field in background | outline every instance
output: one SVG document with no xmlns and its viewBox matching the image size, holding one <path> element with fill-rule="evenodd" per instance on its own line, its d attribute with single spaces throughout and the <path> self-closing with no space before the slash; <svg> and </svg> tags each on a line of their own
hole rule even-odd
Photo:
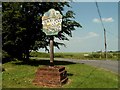
<svg viewBox="0 0 120 90">
<path fill-rule="evenodd" d="M 105 57 L 104 52 L 88 52 L 84 53 L 55 53 L 54 56 L 56 58 L 65 58 L 74 59 L 89 60 L 105 60 Z M 31 57 L 36 57 L 45 58 L 49 58 L 49 53 L 37 52 L 32 52 L 30 53 Z M 110 60 L 118 60 L 118 57 L 120 54 L 119 52 L 108 52 L 107 55 L 107 59 Z"/>
</svg>

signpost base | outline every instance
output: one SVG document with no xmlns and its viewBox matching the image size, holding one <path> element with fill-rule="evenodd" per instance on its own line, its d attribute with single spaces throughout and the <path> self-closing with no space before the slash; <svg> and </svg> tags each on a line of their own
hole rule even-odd
<svg viewBox="0 0 120 90">
<path fill-rule="evenodd" d="M 38 85 L 52 87 L 59 87 L 66 83 L 68 81 L 67 74 L 67 70 L 66 72 L 65 67 L 61 66 L 54 66 L 52 67 L 48 66 L 44 66 L 46 67 L 38 68 L 38 69 L 36 73 L 35 80 L 34 78 L 33 84 Z"/>
<path fill-rule="evenodd" d="M 50 62 L 50 66 L 53 67 L 54 65 L 54 63 L 52 62 Z"/>
</svg>

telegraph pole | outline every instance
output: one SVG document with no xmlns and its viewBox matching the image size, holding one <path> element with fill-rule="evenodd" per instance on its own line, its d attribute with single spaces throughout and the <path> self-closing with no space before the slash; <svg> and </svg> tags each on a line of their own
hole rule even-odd
<svg viewBox="0 0 120 90">
<path fill-rule="evenodd" d="M 96 5 L 97 9 L 100 19 L 102 26 L 104 30 L 104 41 L 105 53 L 105 59 L 107 59 L 107 48 L 106 35 L 106 31 L 102 20 L 99 8 L 97 3 L 96 1 Z"/>
<path fill-rule="evenodd" d="M 106 31 L 104 27 L 104 39 L 105 51 L 105 57 L 107 60 L 107 48 L 106 35 Z"/>
</svg>

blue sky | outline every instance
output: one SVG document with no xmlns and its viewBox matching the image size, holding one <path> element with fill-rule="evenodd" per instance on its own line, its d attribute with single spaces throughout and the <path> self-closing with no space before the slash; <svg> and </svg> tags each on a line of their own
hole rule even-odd
<svg viewBox="0 0 120 90">
<path fill-rule="evenodd" d="M 55 52 L 90 52 L 97 51 L 101 50 L 104 51 L 104 39 L 103 28 L 99 19 L 99 17 L 95 3 L 96 2 L 70 2 L 70 4 L 72 8 L 65 8 L 65 13 L 68 10 L 73 10 L 76 15 L 75 16 L 75 20 L 80 23 L 83 27 L 84 28 L 76 28 L 75 32 L 74 30 L 73 33 L 73 37 L 69 37 L 69 41 L 63 41 L 56 39 L 55 40 L 55 41 L 59 41 L 65 43 L 66 45 L 66 47 L 61 46 L 61 48 L 60 50 L 56 48 L 55 47 Z M 101 14 L 104 25 L 107 32 L 107 49 L 108 51 L 113 50 L 118 50 L 118 3 L 116 2 L 98 2 L 98 4 Z"/>
</svg>

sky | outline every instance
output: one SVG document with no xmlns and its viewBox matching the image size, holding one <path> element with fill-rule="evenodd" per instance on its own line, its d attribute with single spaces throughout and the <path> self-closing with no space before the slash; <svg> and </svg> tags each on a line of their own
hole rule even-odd
<svg viewBox="0 0 120 90">
<path fill-rule="evenodd" d="M 54 40 L 63 43 L 67 46 L 66 47 L 62 46 L 60 46 L 60 49 L 59 49 L 55 47 L 54 50 L 56 52 L 89 52 L 102 51 L 100 50 L 104 51 L 104 31 L 102 25 L 100 21 L 98 11 L 97 13 L 97 8 L 95 2 L 78 2 L 77 0 L 73 0 L 77 2 L 70 2 L 70 4 L 71 8 L 65 7 L 64 9 L 64 13 L 69 10 L 72 10 L 75 14 L 75 20 L 82 25 L 82 28 L 75 28 L 77 29 L 72 32 L 72 37 L 67 36 L 69 39 L 69 41 L 64 41 L 56 39 Z M 106 30 L 107 47 L 107 51 L 117 51 L 118 49 L 118 2 L 98 2 L 98 4 L 102 19 L 104 26 Z M 46 51 L 43 49 L 38 50 L 44 52 Z"/>
<path fill-rule="evenodd" d="M 104 35 L 103 28 L 99 19 L 99 14 L 98 14 L 96 5 L 94 1 L 92 2 L 88 0 L 87 0 L 84 2 L 77 2 L 80 0 L 72 0 L 75 2 L 70 2 L 70 4 L 71 8 L 65 7 L 64 9 L 64 13 L 69 10 L 72 10 L 75 14 L 75 20 L 82 25 L 82 28 L 76 28 L 76 30 L 72 32 L 73 36 L 72 37 L 68 37 L 69 39 L 69 41 L 64 41 L 56 39 L 55 40 L 63 43 L 67 46 L 66 47 L 62 46 L 60 46 L 60 49 L 57 49 L 55 46 L 54 51 L 57 52 L 87 52 L 102 51 L 100 50 L 104 51 Z M 99 9 L 101 14 L 102 20 L 106 30 L 107 46 L 107 51 L 117 51 L 118 49 L 118 2 L 111 2 L 110 1 L 108 2 L 98 2 Z M 38 50 L 44 52 L 46 51 L 43 49 Z M 0 6 L 1 8 L 1 4 Z"/>
<path fill-rule="evenodd" d="M 76 28 L 73 32 L 72 31 L 73 35 L 72 37 L 68 37 L 69 39 L 69 41 L 64 41 L 56 39 L 54 40 L 56 41 L 63 42 L 66 46 L 67 47 L 61 46 L 60 45 L 60 49 L 54 48 L 54 51 L 57 52 L 91 52 L 100 51 L 104 51 L 104 31 L 102 25 L 100 21 L 98 11 L 97 13 L 97 8 L 95 2 L 70 2 L 71 8 L 69 8 L 65 7 L 65 12 L 69 10 L 70 10 L 74 11 L 75 15 L 75 20 L 81 24 L 82 26 L 82 28 Z M 104 26 L 106 30 L 107 46 L 107 51 L 117 51 L 118 49 L 118 3 L 116 2 L 98 2 L 98 4 L 102 19 Z M 41 50 L 39 51 L 44 51 L 42 50 Z"/>
</svg>

